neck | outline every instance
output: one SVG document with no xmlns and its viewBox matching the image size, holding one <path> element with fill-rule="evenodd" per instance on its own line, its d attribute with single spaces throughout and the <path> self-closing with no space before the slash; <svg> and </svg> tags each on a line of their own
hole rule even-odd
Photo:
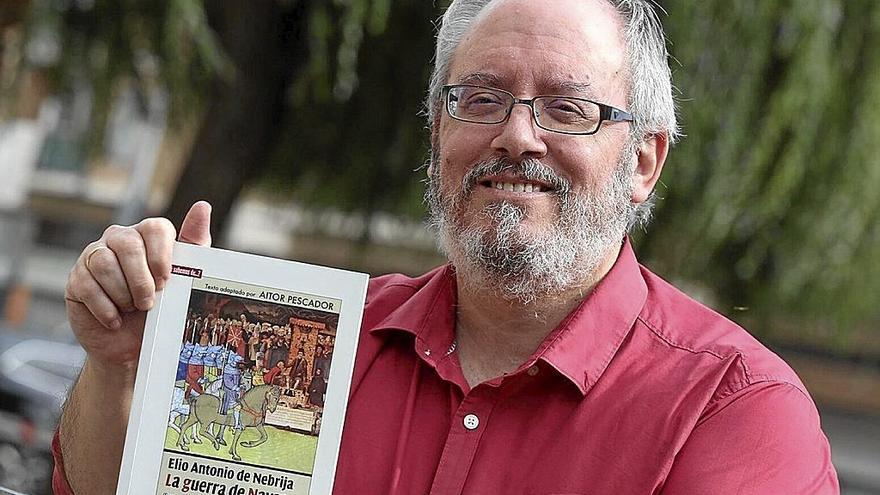
<svg viewBox="0 0 880 495">
<path fill-rule="evenodd" d="M 548 335 L 586 298 L 595 286 L 610 270 L 617 258 L 618 250 L 613 250 L 597 270 L 581 281 L 560 292 L 546 295 L 526 305 L 518 300 L 499 297 L 495 288 L 469 282 L 467 273 L 457 272 L 458 284 L 458 301 L 456 325 L 457 351 L 464 375 L 470 387 L 514 371 L 527 361 Z"/>
</svg>

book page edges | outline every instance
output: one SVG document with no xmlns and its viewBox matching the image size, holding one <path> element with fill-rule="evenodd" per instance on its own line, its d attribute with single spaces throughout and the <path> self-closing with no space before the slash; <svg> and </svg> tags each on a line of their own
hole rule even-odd
<svg viewBox="0 0 880 495">
<path fill-rule="evenodd" d="M 158 324 L 164 301 L 164 290 L 158 294 L 156 306 L 148 314 L 145 322 L 144 339 L 141 349 L 138 365 L 138 371 L 135 384 L 126 435 L 123 458 L 120 468 L 120 475 L 117 486 L 117 495 L 130 495 L 137 492 L 137 486 L 135 482 L 134 467 L 142 464 L 136 456 L 144 454 L 143 450 L 138 448 L 144 415 L 150 411 L 146 408 L 148 384 L 153 373 L 150 373 L 159 333 Z"/>
</svg>

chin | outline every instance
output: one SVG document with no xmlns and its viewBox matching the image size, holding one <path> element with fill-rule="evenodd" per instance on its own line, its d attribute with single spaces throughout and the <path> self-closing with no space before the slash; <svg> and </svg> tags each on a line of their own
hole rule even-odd
<svg viewBox="0 0 880 495">
<path fill-rule="evenodd" d="M 525 201 L 513 199 L 495 200 L 476 202 L 471 207 L 467 208 L 459 215 L 456 223 L 463 229 L 476 228 L 481 228 L 487 231 L 499 228 L 503 228 L 506 223 L 506 229 L 512 229 L 516 225 L 516 234 L 526 237 L 546 235 L 559 224 L 560 206 L 558 202 L 551 204 L 537 204 L 533 201 Z M 506 212 L 507 217 L 503 216 L 502 212 Z M 517 215 L 511 215 L 515 211 Z"/>
</svg>

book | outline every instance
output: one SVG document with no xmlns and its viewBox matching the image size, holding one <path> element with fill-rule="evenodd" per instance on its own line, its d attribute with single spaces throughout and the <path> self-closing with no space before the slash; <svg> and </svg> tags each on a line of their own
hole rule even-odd
<svg viewBox="0 0 880 495">
<path fill-rule="evenodd" d="M 117 495 L 166 495 L 189 494 L 234 495 L 326 495 L 332 490 L 368 279 L 364 274 L 229 251 L 178 243 L 174 245 L 172 275 L 147 316 L 117 490 Z"/>
</svg>

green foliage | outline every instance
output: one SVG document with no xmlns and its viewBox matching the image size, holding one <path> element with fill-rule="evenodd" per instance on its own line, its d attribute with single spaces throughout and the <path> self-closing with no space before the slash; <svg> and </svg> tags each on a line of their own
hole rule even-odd
<svg viewBox="0 0 880 495">
<path fill-rule="evenodd" d="M 670 14 L 663 19 L 675 54 L 674 77 L 681 92 L 680 115 L 687 137 L 672 151 L 665 170 L 655 224 L 639 238 L 643 256 L 655 269 L 689 286 L 703 286 L 718 309 L 739 319 L 758 320 L 756 331 L 771 338 L 789 338 L 783 333 L 818 332 L 819 345 L 828 345 L 827 329 L 841 343 L 853 327 L 866 327 L 880 318 L 874 298 L 880 273 L 877 213 L 880 168 L 873 163 L 880 146 L 880 4 L 872 0 L 790 0 L 778 2 L 673 0 L 663 3 Z M 336 83 L 346 78 L 328 72 L 326 62 L 312 61 L 324 70 L 323 84 L 296 94 L 292 121 L 265 183 L 275 190 L 287 190 L 277 184 L 296 184 L 296 196 L 301 202 L 369 212 L 382 209 L 421 217 L 422 171 L 416 170 L 427 156 L 427 134 L 420 113 L 432 47 L 427 26 L 443 9 L 420 2 L 397 1 L 385 32 L 365 34 L 356 70 L 358 84 L 348 99 L 340 101 Z M 794 329 L 769 328 L 780 315 L 794 324 Z M 340 31 L 328 32 L 315 46 L 339 36 Z M 320 15 L 333 19 L 330 7 Z"/>
<path fill-rule="evenodd" d="M 235 78 L 235 70 L 222 48 L 214 32 L 208 24 L 203 0 L 167 0 L 164 17 L 164 26 L 161 32 L 153 32 L 160 36 L 155 42 L 156 46 L 161 47 L 163 74 L 161 79 L 173 98 L 171 107 L 174 116 L 195 112 L 200 106 L 201 98 L 213 77 Z"/>
<path fill-rule="evenodd" d="M 429 22 L 441 11 L 429 2 L 421 0 L 397 0 L 389 11 L 387 1 L 375 1 L 354 12 L 339 12 L 339 5 L 326 5 L 314 8 L 312 26 L 312 55 L 310 73 L 295 83 L 289 119 L 263 186 L 280 195 L 287 195 L 292 190 L 298 201 L 311 206 L 326 206 L 369 213 L 382 210 L 418 217 L 423 215 L 421 200 L 424 171 L 418 170 L 427 156 L 427 137 L 422 110 L 433 40 Z M 348 67 L 346 39 L 359 40 L 358 58 Z M 366 20 L 357 34 L 350 33 L 347 17 Z M 332 74 L 333 60 L 328 58 L 331 46 L 337 46 L 338 70 Z M 382 24 L 372 20 L 381 15 L 391 15 Z M 383 25 L 386 31 L 373 31 Z"/>
<path fill-rule="evenodd" d="M 848 329 L 869 328 L 880 320 L 880 307 L 874 301 L 880 278 L 880 235 L 878 223 L 880 168 L 875 162 L 880 153 L 880 3 L 875 0 L 783 0 L 763 3 L 752 0 L 666 0 L 664 22 L 675 58 L 674 77 L 681 94 L 680 115 L 687 137 L 672 151 L 666 164 L 655 223 L 639 239 L 641 256 L 657 271 L 685 284 L 706 286 L 722 312 L 732 314 L 734 307 L 750 308 L 737 316 L 770 322 L 783 314 L 800 332 L 804 322 L 846 335 Z M 447 3 L 418 0 L 335 0 L 309 2 L 309 60 L 291 86 L 281 139 L 261 184 L 263 190 L 286 196 L 292 193 L 303 204 L 372 212 L 382 210 L 417 217 L 423 216 L 421 164 L 427 159 L 428 137 L 422 111 L 432 53 L 432 24 Z M 59 82 L 87 78 L 99 94 L 108 94 L 118 76 L 147 81 L 150 67 L 159 67 L 158 77 L 172 94 L 173 110 L 195 113 L 207 83 L 217 77 L 236 77 L 207 22 L 204 0 L 95 1 L 89 12 L 75 10 L 76 2 L 44 2 L 33 2 L 31 32 L 41 29 L 60 33 L 63 63 L 56 67 Z"/>
<path fill-rule="evenodd" d="M 232 77 L 233 70 L 208 24 L 203 0 L 156 0 L 142 1 L 96 0 L 92 2 L 57 2 L 44 0 L 34 2 L 25 29 L 28 44 L 32 46 L 47 45 L 57 50 L 57 56 L 31 62 L 48 70 L 58 92 L 63 93 L 76 88 L 90 90 L 94 104 L 91 142 L 93 147 L 100 142 L 108 113 L 116 89 L 122 80 L 134 82 L 134 87 L 143 93 L 159 88 L 166 89 L 171 96 L 172 117 L 190 116 L 199 110 L 202 96 L 213 77 Z"/>
<path fill-rule="evenodd" d="M 325 103 L 332 98 L 337 102 L 344 102 L 350 98 L 358 85 L 358 57 L 365 33 L 372 37 L 382 36 L 387 26 L 391 8 L 391 0 L 335 0 L 331 2 L 316 2 L 310 10 L 310 64 L 308 70 L 293 84 L 294 105 L 302 105 L 308 101 Z"/>
<path fill-rule="evenodd" d="M 872 0 L 790 0 L 778 2 L 677 0 L 664 2 L 669 14 L 664 20 L 675 57 L 674 76 L 681 93 L 680 114 L 687 137 L 672 151 L 665 171 L 655 225 L 640 239 L 641 251 L 653 267 L 688 285 L 706 285 L 718 308 L 734 317 L 766 320 L 780 314 L 794 315 L 845 336 L 847 329 L 880 319 L 874 299 L 880 274 L 877 212 L 880 195 L 872 193 L 880 184 L 880 169 L 873 162 L 880 146 L 880 36 L 880 4 Z M 368 211 L 382 209 L 420 216 L 421 171 L 414 171 L 427 157 L 427 133 L 419 114 L 427 78 L 432 45 L 426 25 L 443 10 L 417 2 L 397 1 L 385 32 L 365 34 L 356 70 L 358 84 L 348 99 L 339 101 L 338 81 L 347 80 L 324 69 L 323 91 L 297 92 L 292 119 L 267 184 L 294 183 L 300 201 Z M 339 29 L 322 40 L 341 36 Z M 323 16 L 333 19 L 329 6 Z M 758 327 L 767 336 L 774 330 Z"/>
<path fill-rule="evenodd" d="M 843 329 L 880 318 L 875 298 L 880 273 L 877 212 L 880 205 L 880 168 L 875 163 L 880 146 L 880 4 L 872 0 L 820 0 L 692 2 L 682 0 L 664 3 L 670 13 L 665 22 L 680 67 L 675 68 L 675 80 L 682 93 L 681 115 L 687 137 L 671 154 L 666 166 L 658 220 L 643 243 L 653 265 L 676 277 L 707 282 L 719 289 L 723 307 L 747 306 L 760 318 L 784 312 Z"/>
</svg>

